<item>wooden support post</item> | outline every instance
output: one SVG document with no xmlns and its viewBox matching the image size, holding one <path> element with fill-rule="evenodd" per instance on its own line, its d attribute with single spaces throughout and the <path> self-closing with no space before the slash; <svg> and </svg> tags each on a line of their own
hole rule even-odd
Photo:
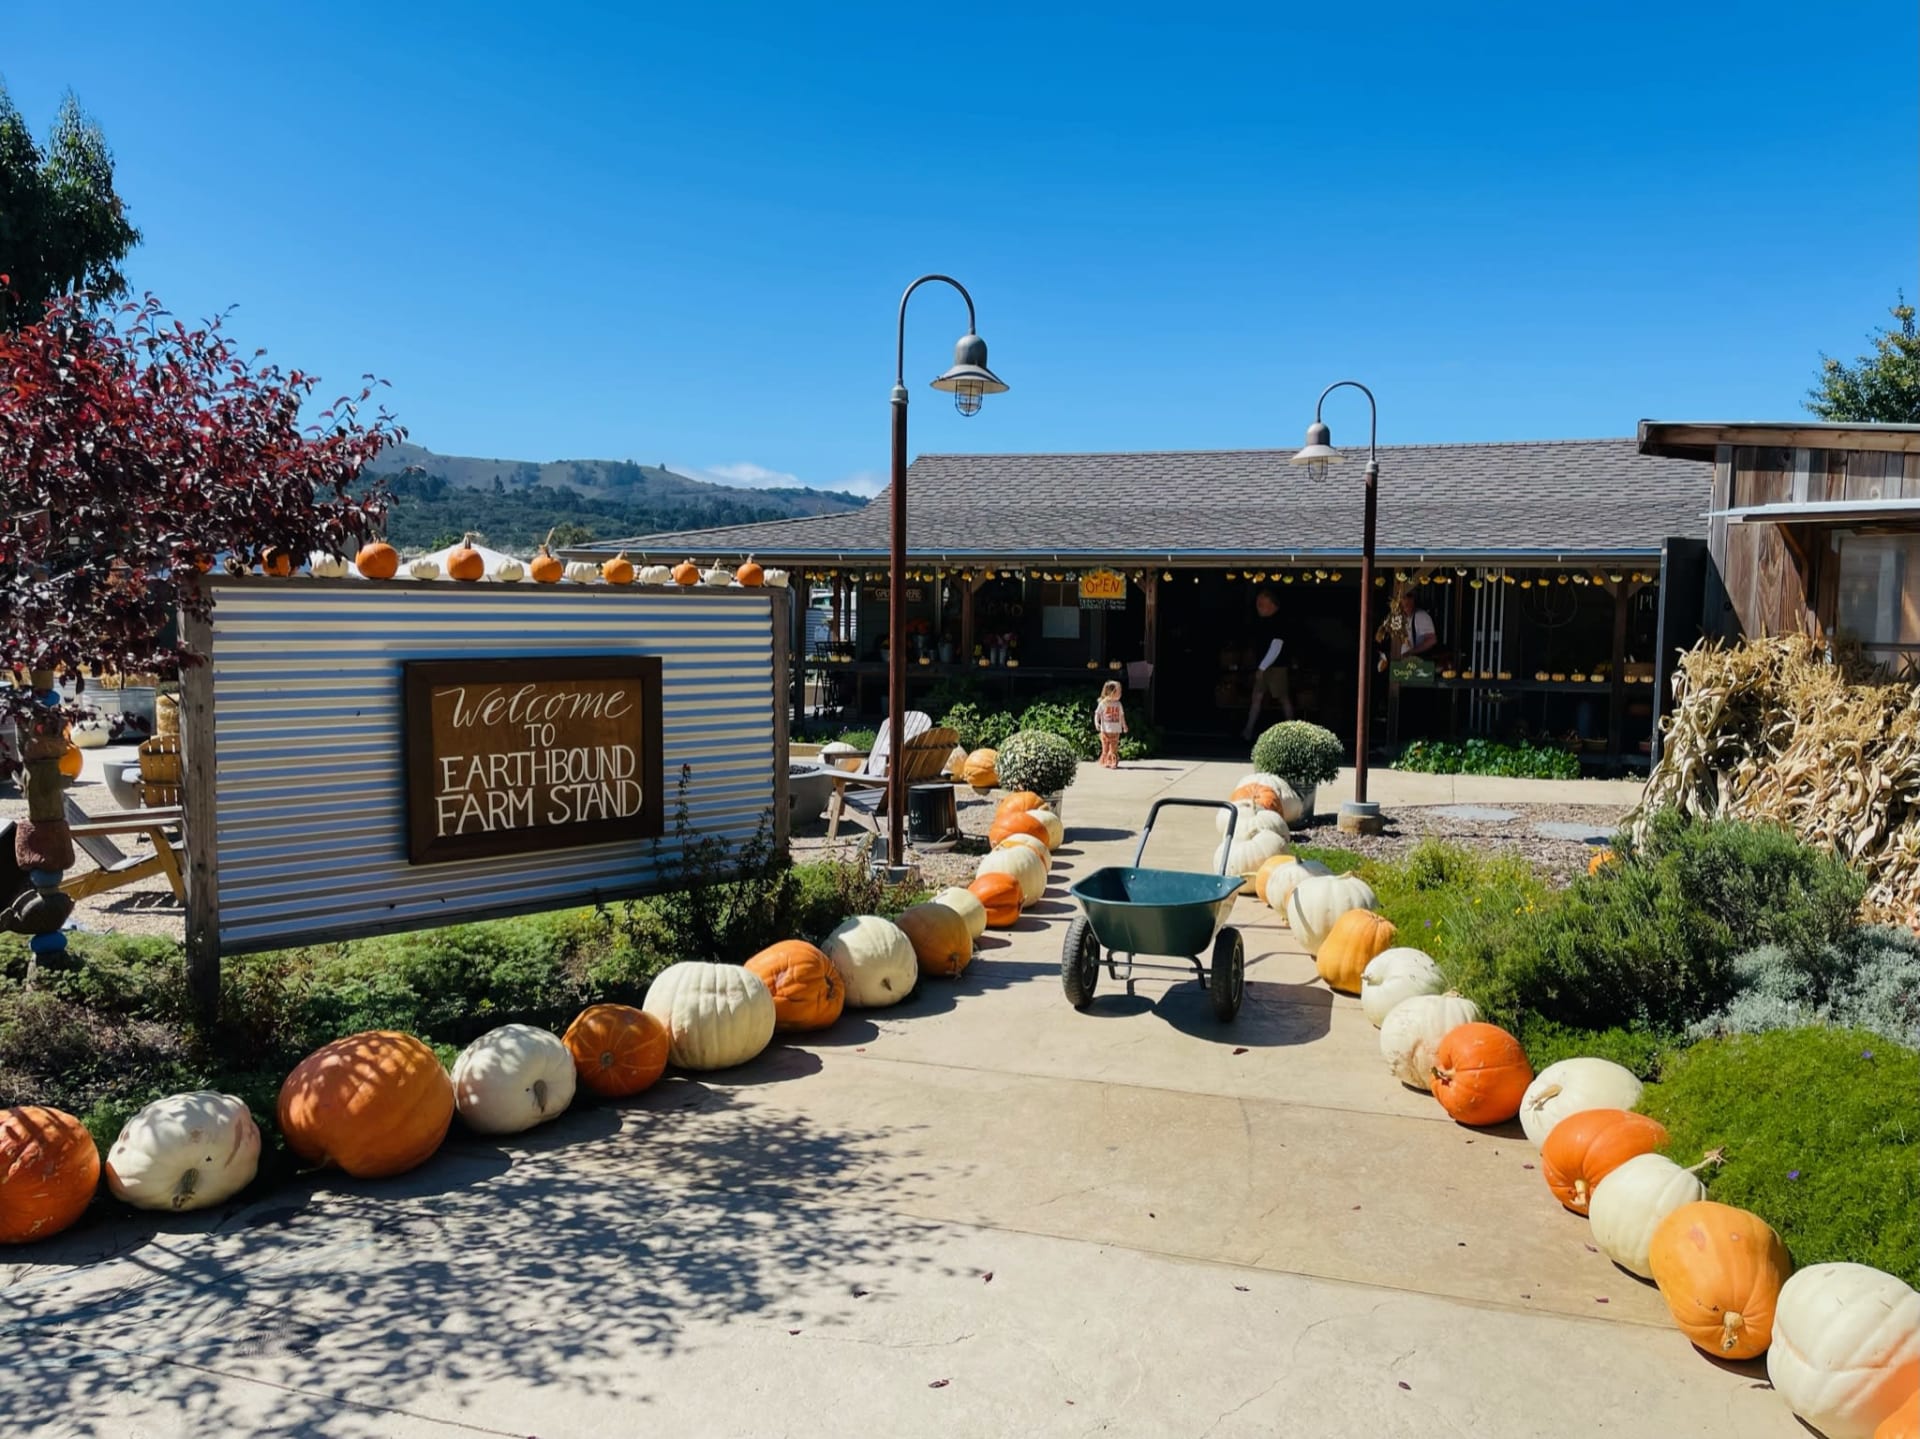
<svg viewBox="0 0 1920 1439">
<path fill-rule="evenodd" d="M 788 639 L 792 621 L 791 596 L 788 590 L 772 588 L 765 591 L 771 603 L 773 710 L 773 738 L 772 751 L 773 773 L 774 836 L 776 851 L 782 855 L 787 854 L 790 836 L 789 701 L 792 669 L 790 664 Z"/>
<path fill-rule="evenodd" d="M 183 826 L 187 861 L 186 961 L 188 989 L 194 1010 L 204 1023 L 217 1017 L 220 993 L 220 957 L 216 799 L 217 793 L 211 626 L 207 620 L 181 615 L 183 642 L 202 662 L 183 666 L 181 673 L 181 737 Z"/>
<path fill-rule="evenodd" d="M 1143 631 L 1143 645 L 1146 660 L 1153 666 L 1153 679 L 1149 682 L 1147 705 L 1149 719 L 1157 722 L 1157 696 L 1159 692 L 1158 623 L 1160 581 L 1158 571 L 1148 570 L 1144 578 L 1145 608 Z"/>
<path fill-rule="evenodd" d="M 1607 750 L 1610 770 L 1617 773 L 1624 768 L 1622 751 L 1626 688 L 1624 677 L 1625 654 L 1630 620 L 1632 588 L 1626 583 L 1610 584 L 1606 587 L 1613 592 L 1616 606 L 1610 673 L 1610 698 Z"/>
</svg>

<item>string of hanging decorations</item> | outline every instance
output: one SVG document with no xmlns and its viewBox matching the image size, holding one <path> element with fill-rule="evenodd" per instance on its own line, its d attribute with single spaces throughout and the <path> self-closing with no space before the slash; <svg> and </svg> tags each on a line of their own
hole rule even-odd
<svg viewBox="0 0 1920 1439">
<path fill-rule="evenodd" d="M 1475 591 L 1491 584 L 1505 584 L 1525 590 L 1560 585 L 1611 587 L 1651 584 L 1658 575 L 1635 569 L 1518 571 L 1504 567 L 1429 566 L 1392 571 L 1391 583 L 1401 586 L 1449 585 L 1460 581 Z M 959 580 L 1010 581 L 1078 582 L 1083 570 L 1019 566 L 995 567 L 908 570 L 907 581 L 918 583 Z M 1343 583 L 1346 572 L 1339 568 L 1292 566 L 1278 566 L 1265 569 L 1234 569 L 1219 573 L 1225 582 L 1319 585 Z M 832 567 L 799 571 L 807 583 L 889 584 L 889 570 Z M 1122 570 L 1134 584 L 1144 585 L 1152 571 L 1146 569 Z M 1214 572 L 1195 569 L 1184 572 L 1196 584 Z M 1374 577 L 1375 587 L 1387 588 L 1390 578 L 1384 571 Z M 1159 571 L 1161 582 L 1174 582 L 1176 572 L 1170 568 Z"/>
</svg>

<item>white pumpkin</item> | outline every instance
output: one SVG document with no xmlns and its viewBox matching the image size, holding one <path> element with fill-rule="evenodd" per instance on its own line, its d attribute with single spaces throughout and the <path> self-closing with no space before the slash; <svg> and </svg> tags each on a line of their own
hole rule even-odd
<svg viewBox="0 0 1920 1439">
<path fill-rule="evenodd" d="M 315 553 L 310 557 L 309 566 L 310 573 L 315 577 L 324 578 L 341 578 L 347 574 L 347 561 L 337 554 L 323 553 Z"/>
<path fill-rule="evenodd" d="M 716 561 L 714 565 L 706 571 L 703 577 L 703 582 L 709 587 L 728 587 L 734 582 L 734 576 L 732 570 Z"/>
<path fill-rule="evenodd" d="M 599 566 L 587 561 L 572 561 L 567 563 L 564 577 L 578 584 L 593 584 L 600 578 Z"/>
<path fill-rule="evenodd" d="M 1643 1278 L 1652 1279 L 1649 1255 L 1653 1234 L 1663 1219 L 1681 1206 L 1706 1198 L 1706 1188 L 1697 1176 L 1660 1154 L 1640 1154 L 1609 1172 L 1594 1189 L 1588 1206 L 1593 1243 L 1615 1263 Z"/>
<path fill-rule="evenodd" d="M 819 761 L 824 765 L 850 772 L 857 771 L 865 757 L 858 749 L 851 745 L 837 740 L 822 745 L 819 755 Z"/>
<path fill-rule="evenodd" d="M 771 568 L 764 568 L 763 573 L 763 584 L 768 586 L 784 588 L 789 586 L 789 574 L 785 569 Z"/>
<path fill-rule="evenodd" d="M 1404 1000 L 1417 996 L 1443 994 L 1447 988 L 1444 976 L 1428 954 L 1413 947 L 1393 947 L 1380 953 L 1367 963 L 1362 973 L 1360 997 L 1363 1011 L 1375 1028 L 1379 1028 L 1390 1012 Z"/>
<path fill-rule="evenodd" d="M 1021 833 L 1006 836 L 995 848 L 997 849 L 1018 846 L 1029 849 L 1046 865 L 1050 867 L 1052 862 L 1051 851 L 1043 840 L 1029 834 Z"/>
<path fill-rule="evenodd" d="M 1311 817 L 1305 798 L 1283 779 L 1279 784 L 1276 791 L 1281 805 L 1282 816 L 1290 826 L 1298 826 L 1306 823 Z"/>
<path fill-rule="evenodd" d="M 1381 1023 L 1379 1034 L 1380 1050 L 1394 1076 L 1411 1088 L 1427 1091 L 1437 1048 L 1446 1034 L 1461 1025 L 1480 1021 L 1482 1014 L 1475 1002 L 1453 993 L 1434 995 L 1415 995 L 1394 1006 Z"/>
<path fill-rule="evenodd" d="M 636 576 L 637 582 L 643 585 L 665 585 L 671 583 L 671 569 L 664 565 L 655 564 L 641 567 Z"/>
<path fill-rule="evenodd" d="M 1594 1109 L 1634 1109 L 1643 1095 L 1643 1085 L 1629 1070 L 1614 1062 L 1588 1056 L 1560 1060 L 1540 1072 L 1528 1087 L 1522 1099 L 1519 1118 L 1527 1139 L 1537 1146 L 1542 1144 L 1554 1126 L 1573 1113 Z"/>
<path fill-rule="evenodd" d="M 935 895 L 931 902 L 944 905 L 959 914 L 966 923 L 970 937 L 976 941 L 983 936 L 987 927 L 987 912 L 980 900 L 970 890 L 960 887 L 950 887 Z"/>
<path fill-rule="evenodd" d="M 1048 808 L 1039 808 L 1027 812 L 1031 818 L 1038 821 L 1044 825 L 1047 835 L 1046 843 L 1050 849 L 1057 849 L 1064 843 L 1064 824 L 1058 815 Z"/>
<path fill-rule="evenodd" d="M 527 1130 L 564 1112 L 574 1097 L 577 1073 L 571 1053 L 558 1036 L 544 1029 L 517 1023 L 492 1029 L 469 1044 L 454 1062 L 452 1077 L 457 1109 L 468 1126 L 480 1134 L 512 1134 Z"/>
<path fill-rule="evenodd" d="M 509 556 L 500 561 L 494 569 L 492 577 L 496 582 L 507 583 L 516 583 L 522 581 L 526 573 L 524 564 L 516 558 Z"/>
<path fill-rule="evenodd" d="M 875 916 L 853 916 L 842 922 L 826 939 L 821 947 L 833 961 L 845 986 L 847 1005 L 857 1008 L 876 1008 L 894 1005 L 909 996 L 918 978 L 918 962 L 910 938 L 894 922 Z"/>
<path fill-rule="evenodd" d="M 771 1040 L 775 1024 L 775 1004 L 763 980 L 742 965 L 683 960 L 669 966 L 652 980 L 642 1007 L 661 1019 L 669 1031 L 671 1062 L 683 1068 L 697 1070 L 722 1069 L 745 1063 L 760 1054 Z"/>
<path fill-rule="evenodd" d="M 976 871 L 976 876 L 997 873 L 1013 876 L 1020 885 L 1023 905 L 1031 905 L 1042 899 L 1046 887 L 1048 866 L 1026 846 L 1017 846 L 1010 848 L 996 849 L 981 859 Z"/>
<path fill-rule="evenodd" d="M 261 1134 L 245 1103 L 233 1095 L 203 1091 L 167 1096 L 144 1107 L 125 1123 L 107 1155 L 104 1177 L 115 1197 L 141 1210 L 196 1211 L 225 1201 L 254 1179 L 261 1147 Z"/>
<path fill-rule="evenodd" d="M 416 580 L 427 581 L 436 579 L 440 576 L 441 568 L 438 562 L 426 556 L 421 556 L 409 562 L 407 567 L 410 577 Z"/>
<path fill-rule="evenodd" d="M 1316 954 L 1339 918 L 1352 909 L 1376 909 L 1376 894 L 1365 881 L 1354 875 L 1344 874 L 1310 878 L 1303 881 L 1293 889 L 1287 901 L 1287 915 L 1290 925 L 1310 953 Z"/>
<path fill-rule="evenodd" d="M 1920 1294 L 1894 1275 L 1857 1263 L 1820 1263 L 1797 1271 L 1788 1278 L 1777 1298 L 1766 1371 L 1774 1389 L 1799 1418 L 1829 1439 L 1871 1439 L 1878 1425 L 1912 1393 L 1920 1367 Z"/>
<path fill-rule="evenodd" d="M 1234 783 L 1232 789 L 1237 790 L 1249 784 L 1263 786 L 1278 794 L 1284 782 L 1276 775 L 1269 772 L 1253 772 L 1243 776 Z"/>
<path fill-rule="evenodd" d="M 1231 841 L 1223 839 L 1214 852 L 1211 866 L 1215 871 L 1250 879 L 1266 860 L 1287 853 L 1287 840 L 1284 834 L 1263 828 L 1243 834 L 1237 831 Z"/>
<path fill-rule="evenodd" d="M 1270 831 L 1278 834 L 1284 839 L 1291 837 L 1286 822 L 1278 812 L 1260 808 L 1247 801 L 1234 801 L 1235 816 L 1233 833 L 1236 839 L 1257 831 Z M 1224 809 L 1215 809 L 1214 816 L 1216 833 L 1226 834 L 1228 816 Z"/>
<path fill-rule="evenodd" d="M 1266 887 L 1267 902 L 1283 927 L 1290 927 L 1287 911 L 1288 901 L 1296 888 L 1308 878 L 1329 876 L 1332 872 L 1320 861 L 1294 859 L 1291 863 L 1279 866 L 1270 871 Z"/>
</svg>

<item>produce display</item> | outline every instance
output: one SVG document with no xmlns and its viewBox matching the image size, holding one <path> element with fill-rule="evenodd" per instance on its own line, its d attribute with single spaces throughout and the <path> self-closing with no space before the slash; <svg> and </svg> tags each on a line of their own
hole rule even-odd
<svg viewBox="0 0 1920 1439">
<path fill-rule="evenodd" d="M 1269 871 L 1264 894 L 1265 901 L 1274 912 L 1281 927 L 1290 928 L 1291 922 L 1288 916 L 1289 902 L 1295 889 L 1308 878 L 1331 876 L 1331 871 L 1319 861 L 1285 855 L 1277 857 L 1282 861 Z"/>
<path fill-rule="evenodd" d="M 972 957 L 972 939 L 966 920 L 955 910 L 945 905 L 929 902 L 907 908 L 895 922 L 911 943 L 920 973 L 941 978 L 956 978 L 965 970 Z"/>
<path fill-rule="evenodd" d="M 1588 1215 L 1593 1192 L 1601 1180 L 1632 1158 L 1658 1152 L 1670 1139 L 1665 1127 L 1649 1117 L 1613 1107 L 1583 1110 L 1557 1123 L 1542 1146 L 1541 1171 L 1551 1191 L 1570 1212 Z"/>
<path fill-rule="evenodd" d="M 1534 1077 L 1523 1048 L 1514 1036 L 1492 1024 L 1474 1022 L 1451 1029 L 1436 1046 L 1430 1074 L 1430 1090 L 1452 1118 L 1465 1125 L 1485 1126 L 1506 1122 L 1518 1112 L 1523 1094 Z"/>
<path fill-rule="evenodd" d="M 970 937 L 976 940 L 984 934 L 988 926 L 988 914 L 982 901 L 968 889 L 959 887 L 949 887 L 934 896 L 932 903 L 945 905 L 959 914 L 967 926 Z"/>
<path fill-rule="evenodd" d="M 1830 1439 L 1887 1439 L 1885 1425 L 1905 1423 L 1909 1434 L 1920 1389 L 1920 1293 L 1890 1274 L 1858 1263 L 1830 1263 L 1809 1266 L 1786 1279 L 1774 1305 L 1773 1342 L 1767 1352 L 1767 1377 L 1794 1414 Z"/>
<path fill-rule="evenodd" d="M 38 1106 L 18 1106 L 0 1111 L 0 1244 L 17 1244 L 52 1236 L 71 1226 L 85 1211 L 97 1187 L 101 1169 L 98 1150 L 89 1132 L 76 1117 L 61 1110 Z"/>
<path fill-rule="evenodd" d="M 1650 1254 L 1653 1238 L 1661 1223 L 1672 1213 L 1706 1197 L 1705 1185 L 1692 1169 L 1685 1169 L 1661 1154 L 1649 1153 L 1624 1161 L 1595 1186 L 1589 1204 L 1591 1234 L 1596 1246 L 1619 1266 L 1643 1278 L 1652 1278 Z"/>
<path fill-rule="evenodd" d="M 1032 905 L 1043 897 L 1047 883 L 1048 864 L 1024 846 L 994 850 L 982 858 L 976 870 L 976 878 L 992 874 L 1004 874 L 1013 878 L 1020 887 L 1023 906 Z"/>
<path fill-rule="evenodd" d="M 1017 879 L 1008 873 L 981 873 L 967 888 L 967 892 L 979 902 L 985 913 L 987 926 L 996 929 L 1009 929 L 1019 921 L 1024 902 L 1022 887 Z"/>
</svg>

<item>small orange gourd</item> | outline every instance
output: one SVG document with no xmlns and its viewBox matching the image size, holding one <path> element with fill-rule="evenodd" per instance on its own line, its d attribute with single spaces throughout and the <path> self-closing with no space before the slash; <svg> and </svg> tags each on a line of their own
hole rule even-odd
<svg viewBox="0 0 1920 1439">
<path fill-rule="evenodd" d="M 1027 811 L 1016 811 L 1002 814 L 993 821 L 989 831 L 989 842 L 996 846 L 1011 836 L 1023 834 L 1036 838 L 1043 847 L 1047 846 L 1049 835 L 1045 824 Z"/>
<path fill-rule="evenodd" d="M 998 929 L 1010 928 L 1019 921 L 1023 897 L 1019 882 L 1014 876 L 1002 873 L 990 873 L 977 878 L 966 887 L 981 903 L 986 910 L 988 927 Z"/>
<path fill-rule="evenodd" d="M 761 587 L 764 583 L 765 575 L 764 568 L 750 556 L 734 572 L 734 578 L 742 587 Z"/>
<path fill-rule="evenodd" d="M 72 743 L 70 739 L 58 758 L 57 767 L 60 775 L 69 779 L 80 779 L 84 770 L 84 758 L 83 753 L 78 746 Z"/>
<path fill-rule="evenodd" d="M 288 577 L 292 571 L 292 557 L 290 552 L 283 547 L 271 546 L 262 550 L 259 559 L 261 573 L 274 577 Z"/>
<path fill-rule="evenodd" d="M 1282 808 L 1279 796 L 1271 787 L 1250 782 L 1235 789 L 1229 797 L 1229 801 L 1242 801 L 1252 804 L 1257 808 L 1279 813 Z"/>
<path fill-rule="evenodd" d="M 1588 1215 L 1592 1192 L 1600 1180 L 1631 1158 L 1659 1151 L 1670 1139 L 1667 1129 L 1651 1117 L 1616 1108 L 1577 1111 L 1554 1126 L 1541 1146 L 1541 1170 L 1550 1189 L 1568 1211 Z"/>
<path fill-rule="evenodd" d="M 392 579 L 397 573 L 401 559 L 397 550 L 382 539 L 363 545 L 355 556 L 355 568 L 365 578 L 379 580 Z"/>
<path fill-rule="evenodd" d="M 1370 910 L 1358 908 L 1343 913 L 1332 927 L 1315 956 L 1316 969 L 1330 987 L 1340 992 L 1357 995 L 1361 992 L 1363 971 L 1373 958 L 1393 946 L 1397 931 L 1393 924 Z M 1290 856 L 1279 856 L 1283 861 Z"/>
<path fill-rule="evenodd" d="M 1724 1204 L 1702 1200 L 1680 1206 L 1662 1220 L 1652 1236 L 1648 1267 L 1677 1325 L 1699 1349 L 1721 1359 L 1748 1359 L 1764 1353 L 1770 1343 L 1778 1294 L 1792 1270 L 1792 1261 L 1777 1234 L 1756 1214 Z"/>
<path fill-rule="evenodd" d="M 1458 1026 L 1444 1036 L 1437 1047 L 1429 1081 L 1431 1091 L 1456 1122 L 1474 1126 L 1499 1124 L 1516 1117 L 1533 1073 L 1522 1046 L 1514 1036 L 1490 1023 L 1474 1022 Z"/>
<path fill-rule="evenodd" d="M 548 584 L 558 583 L 565 575 L 565 564 L 552 554 L 547 543 L 542 542 L 529 562 L 528 572 L 537 583 Z"/>
<path fill-rule="evenodd" d="M 601 567 L 601 576 L 606 583 L 614 585 L 628 585 L 635 579 L 635 567 L 623 550 L 615 557 L 603 563 Z"/>
<path fill-rule="evenodd" d="M 0 1244 L 16 1244 L 50 1236 L 68 1228 L 85 1212 L 96 1190 L 101 1172 L 100 1156 L 91 1135 L 75 1116 L 60 1110 L 38 1106 L 21 1106 L 0 1110 Z"/>
<path fill-rule="evenodd" d="M 594 1093 L 609 1098 L 627 1097 L 646 1090 L 661 1077 L 668 1061 L 671 1040 L 664 1020 L 634 1006 L 607 1003 L 589 1006 L 570 1024 L 562 1039 L 572 1057 L 579 1082 Z"/>
<path fill-rule="evenodd" d="M 1618 862 L 1618 856 L 1615 851 L 1610 848 L 1602 848 L 1594 850 L 1590 857 L 1587 868 L 1588 875 L 1596 875 L 1604 868 Z"/>
<path fill-rule="evenodd" d="M 485 568 L 484 558 L 472 545 L 473 534 L 469 533 L 463 537 L 461 545 L 453 549 L 447 557 L 446 570 L 451 578 L 458 581 L 474 582 L 484 578 Z"/>
<path fill-rule="evenodd" d="M 695 586 L 701 583 L 702 574 L 697 564 L 690 558 L 671 568 L 671 577 L 675 584 L 685 587 Z"/>
<path fill-rule="evenodd" d="M 841 1015 L 845 1001 L 845 982 L 833 960 L 815 945 L 791 939 L 773 944 L 747 960 L 745 967 L 762 979 L 773 998 L 777 1030 L 804 1031 L 823 1029 L 833 1024 Z"/>
</svg>

